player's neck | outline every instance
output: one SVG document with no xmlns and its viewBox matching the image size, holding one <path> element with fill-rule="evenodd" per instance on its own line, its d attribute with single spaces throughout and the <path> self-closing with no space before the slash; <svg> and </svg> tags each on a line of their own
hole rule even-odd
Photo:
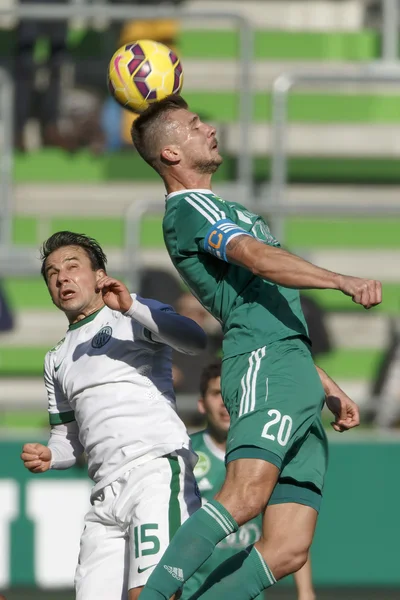
<svg viewBox="0 0 400 600">
<path fill-rule="evenodd" d="M 82 309 L 78 313 L 68 314 L 66 311 L 65 313 L 68 319 L 70 325 L 74 324 L 85 319 L 105 306 L 105 305 L 101 297 L 98 297 L 95 302 Z"/>
<path fill-rule="evenodd" d="M 207 429 L 207 432 L 211 441 L 217 448 L 225 453 L 226 451 L 226 447 L 227 439 L 225 431 L 222 435 L 215 431 L 209 426 Z"/>
<path fill-rule="evenodd" d="M 211 190 L 211 183 L 212 175 L 207 173 L 205 174 L 201 174 L 194 172 L 190 172 L 183 175 L 169 174 L 163 178 L 166 189 L 168 195 L 169 194 L 187 189 L 196 189 Z"/>
</svg>

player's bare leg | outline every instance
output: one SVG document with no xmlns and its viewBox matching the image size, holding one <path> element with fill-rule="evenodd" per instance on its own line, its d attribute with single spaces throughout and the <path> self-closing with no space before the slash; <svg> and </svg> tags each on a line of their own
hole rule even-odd
<svg viewBox="0 0 400 600">
<path fill-rule="evenodd" d="M 304 566 L 296 573 L 294 574 L 294 578 L 297 590 L 298 600 L 316 600 L 316 596 L 312 581 L 312 577 L 311 560 L 309 555 L 308 559 Z"/>
<path fill-rule="evenodd" d="M 240 526 L 263 512 L 268 502 L 279 476 L 279 470 L 275 465 L 260 459 L 252 459 L 242 458 L 228 463 L 225 481 L 220 491 L 214 498 L 222 504 Z"/>
<path fill-rule="evenodd" d="M 228 463 L 226 479 L 221 490 L 217 496 L 193 514 L 177 531 L 159 563 L 152 573 L 142 593 L 143 600 L 166 600 L 179 589 L 182 585 L 211 555 L 216 545 L 231 533 L 237 531 L 238 527 L 263 512 L 275 486 L 279 475 L 279 469 L 273 464 L 260 459 L 250 458 L 240 458 Z M 254 597 L 262 590 L 276 582 L 272 575 L 267 579 L 268 568 L 259 552 L 255 549 L 248 553 L 248 572 L 245 579 L 251 582 L 251 590 L 249 598 Z M 185 548 L 185 553 L 177 552 L 177 548 Z M 168 575 L 172 569 L 178 577 Z M 243 593 L 242 598 L 248 597 Z M 230 597 L 228 592 L 225 597 Z"/>
<path fill-rule="evenodd" d="M 263 530 L 261 539 L 255 545 L 277 580 L 298 571 L 306 564 L 316 525 L 318 514 L 313 508 L 300 504 L 288 503 L 270 506 L 266 509 L 263 522 Z"/>
<path fill-rule="evenodd" d="M 253 598 L 263 590 L 272 586 L 279 579 L 296 572 L 305 565 L 314 533 L 317 517 L 317 511 L 309 506 L 293 503 L 274 504 L 266 508 L 279 474 L 278 468 L 268 462 L 258 459 L 239 459 L 228 463 L 226 480 L 216 499 L 240 525 L 260 512 L 264 512 L 262 536 L 258 542 L 224 562 L 209 576 L 201 588 L 192 596 L 191 600 L 219 600 L 224 597 L 239 600 Z"/>
<path fill-rule="evenodd" d="M 277 580 L 297 571 L 306 563 L 315 528 L 317 517 L 317 511 L 308 506 L 292 503 L 271 505 L 265 511 L 262 537 L 255 545 L 239 553 L 226 561 L 210 575 L 198 592 L 190 600 L 219 600 L 226 597 L 232 600 L 237 600 L 254 598 L 259 592 L 272 586 Z"/>
</svg>

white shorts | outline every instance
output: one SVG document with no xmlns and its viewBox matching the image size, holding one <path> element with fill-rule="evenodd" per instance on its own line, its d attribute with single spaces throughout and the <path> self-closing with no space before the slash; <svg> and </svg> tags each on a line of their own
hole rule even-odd
<svg viewBox="0 0 400 600">
<path fill-rule="evenodd" d="M 167 456 L 157 458 L 131 470 L 114 482 L 105 487 L 93 500 L 93 505 L 85 517 L 78 564 L 75 578 L 76 600 L 126 600 L 128 590 L 145 585 L 153 569 L 159 561 L 180 524 L 199 508 L 201 504 L 199 494 L 192 467 L 193 454 L 187 451 L 180 451 Z"/>
</svg>

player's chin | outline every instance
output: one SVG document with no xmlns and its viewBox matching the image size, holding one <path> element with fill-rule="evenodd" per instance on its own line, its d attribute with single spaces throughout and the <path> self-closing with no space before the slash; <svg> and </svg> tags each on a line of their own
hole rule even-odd
<svg viewBox="0 0 400 600">
<path fill-rule="evenodd" d="M 79 310 L 82 306 L 82 300 L 75 295 L 70 297 L 60 299 L 60 307 L 62 310 L 69 311 L 75 311 Z"/>
<path fill-rule="evenodd" d="M 216 424 L 216 428 L 221 435 L 226 434 L 229 430 L 230 425 L 230 421 L 229 417 L 228 419 L 222 418 L 224 419 L 219 419 Z"/>
</svg>

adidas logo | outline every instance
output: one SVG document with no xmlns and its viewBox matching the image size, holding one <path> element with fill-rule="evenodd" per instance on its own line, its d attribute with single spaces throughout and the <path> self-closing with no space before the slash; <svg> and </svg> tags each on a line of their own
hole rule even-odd
<svg viewBox="0 0 400 600">
<path fill-rule="evenodd" d="M 205 477 L 201 479 L 198 485 L 200 491 L 209 491 L 213 489 L 213 487 L 209 480 Z"/>
<path fill-rule="evenodd" d="M 166 565 L 164 565 L 164 569 L 165 569 L 177 580 L 182 582 L 184 581 L 183 570 L 179 568 L 173 567 Z"/>
</svg>

